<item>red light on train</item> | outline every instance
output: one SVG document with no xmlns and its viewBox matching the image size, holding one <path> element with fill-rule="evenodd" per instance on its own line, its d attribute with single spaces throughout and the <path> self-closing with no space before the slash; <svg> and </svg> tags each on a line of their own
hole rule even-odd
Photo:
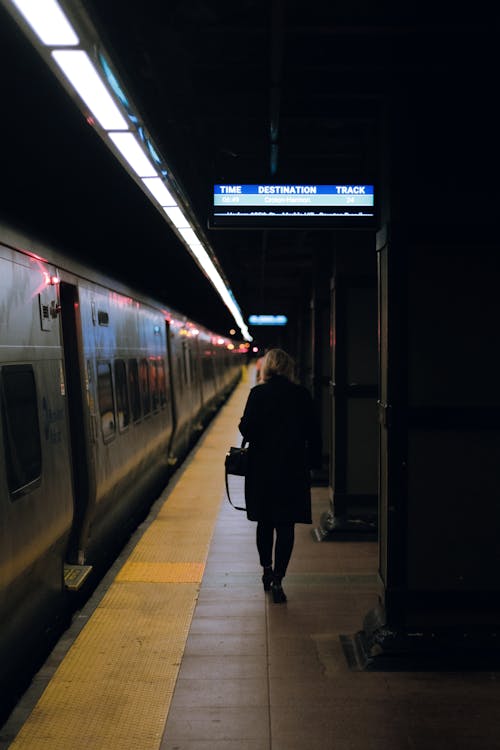
<svg viewBox="0 0 500 750">
<path fill-rule="evenodd" d="M 56 275 L 52 275 L 45 271 L 44 272 L 45 284 L 54 286 L 60 283 L 60 278 Z"/>
</svg>

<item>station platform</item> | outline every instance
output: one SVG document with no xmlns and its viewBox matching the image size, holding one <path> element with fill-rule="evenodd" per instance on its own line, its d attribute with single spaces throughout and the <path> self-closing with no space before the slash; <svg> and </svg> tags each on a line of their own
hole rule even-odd
<svg viewBox="0 0 500 750">
<path fill-rule="evenodd" d="M 263 590 L 255 543 L 255 525 L 228 503 L 225 493 L 223 463 L 228 446 L 240 444 L 238 425 L 253 379 L 248 372 L 174 477 L 87 604 L 79 613 L 1 732 L 0 750 L 239 750 L 493 750 L 500 747 L 499 673 L 486 671 L 410 672 L 362 671 L 351 666 L 342 646 L 342 637 L 361 630 L 364 615 L 376 605 L 377 542 L 319 542 L 313 528 L 328 507 L 327 488 L 313 488 L 313 526 L 297 525 L 295 548 L 284 585 L 289 602 L 277 605 Z M 243 502 L 241 480 L 234 478 L 234 501 Z"/>
</svg>

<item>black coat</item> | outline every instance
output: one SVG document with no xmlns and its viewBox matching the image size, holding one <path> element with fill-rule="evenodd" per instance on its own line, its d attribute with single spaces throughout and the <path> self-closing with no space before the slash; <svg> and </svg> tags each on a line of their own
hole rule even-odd
<svg viewBox="0 0 500 750">
<path fill-rule="evenodd" d="M 274 376 L 269 380 L 251 389 L 239 427 L 240 432 L 249 443 L 247 474 L 245 480 L 245 496 L 248 519 L 254 521 L 269 521 L 276 525 L 282 523 L 311 523 L 310 468 L 318 462 L 311 460 L 319 455 L 319 432 L 314 415 L 312 399 L 307 389 L 281 376 Z"/>
</svg>

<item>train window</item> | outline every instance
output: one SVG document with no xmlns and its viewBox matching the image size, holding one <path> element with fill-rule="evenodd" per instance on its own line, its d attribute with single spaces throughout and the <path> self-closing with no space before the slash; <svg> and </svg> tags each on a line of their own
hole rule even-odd
<svg viewBox="0 0 500 750">
<path fill-rule="evenodd" d="M 207 356 L 202 359 L 202 368 L 203 376 L 204 380 L 209 380 L 213 379 L 214 375 L 214 366 L 213 361 L 211 357 L 211 353 L 209 351 Z"/>
<path fill-rule="evenodd" d="M 116 427 L 114 411 L 114 403 L 111 370 L 111 366 L 109 362 L 97 362 L 97 385 L 99 408 L 103 440 L 107 442 L 115 437 Z"/>
<path fill-rule="evenodd" d="M 139 365 L 139 380 L 141 396 L 141 399 L 143 414 L 146 415 L 150 413 L 151 409 L 150 383 L 149 376 L 149 364 L 147 359 L 141 359 Z"/>
<path fill-rule="evenodd" d="M 128 427 L 130 420 L 130 411 L 129 409 L 126 370 L 126 366 L 124 360 L 118 359 L 114 362 L 115 378 L 116 403 L 117 409 L 118 427 L 121 432 Z"/>
<path fill-rule="evenodd" d="M 140 420 L 141 416 L 141 407 L 139 383 L 139 373 L 137 360 L 133 359 L 128 359 L 128 384 L 132 417 L 133 421 L 136 422 Z"/>
<path fill-rule="evenodd" d="M 7 480 L 10 494 L 13 499 L 27 493 L 40 483 L 41 471 L 41 450 L 37 400 L 34 373 L 32 367 L 28 365 L 3 366 L 1 374 L 2 411 Z"/>
</svg>

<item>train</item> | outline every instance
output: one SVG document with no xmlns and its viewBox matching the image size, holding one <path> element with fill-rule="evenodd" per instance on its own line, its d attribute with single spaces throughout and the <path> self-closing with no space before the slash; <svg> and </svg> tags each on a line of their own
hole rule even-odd
<svg viewBox="0 0 500 750">
<path fill-rule="evenodd" d="M 245 344 L 217 334 L 169 307 L 131 289 L 66 253 L 4 224 L 0 228 L 0 690 L 4 699 L 16 690 L 16 676 L 22 675 L 51 633 L 65 627 L 71 598 L 104 570 L 135 529 L 192 448 L 198 437 L 241 379 L 247 350 Z"/>
</svg>

